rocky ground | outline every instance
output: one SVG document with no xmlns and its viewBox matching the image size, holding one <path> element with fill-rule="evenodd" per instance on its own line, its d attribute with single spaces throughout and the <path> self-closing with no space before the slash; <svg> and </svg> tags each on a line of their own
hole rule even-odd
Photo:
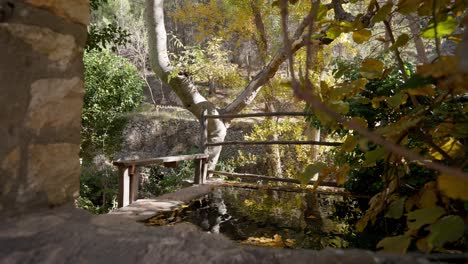
<svg viewBox="0 0 468 264">
<path fill-rule="evenodd" d="M 402 256 L 383 255 L 361 250 L 333 250 L 329 249 L 321 251 L 301 250 L 289 250 L 239 245 L 222 236 L 202 232 L 192 225 L 188 224 L 180 224 L 168 227 L 148 227 L 140 223 L 121 217 L 113 215 L 94 216 L 82 210 L 68 206 L 2 219 L 0 226 L 0 263 L 110 263 L 114 264 L 121 263 L 286 263 L 408 263 L 430 263 L 426 258 L 415 256 Z"/>
</svg>

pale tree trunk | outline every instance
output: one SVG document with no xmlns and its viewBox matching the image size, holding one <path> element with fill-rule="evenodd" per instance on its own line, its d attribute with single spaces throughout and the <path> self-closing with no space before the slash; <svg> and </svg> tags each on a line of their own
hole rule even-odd
<svg viewBox="0 0 468 264">
<path fill-rule="evenodd" d="M 200 120 L 204 111 L 207 114 L 215 115 L 219 114 L 219 110 L 210 102 L 205 99 L 199 92 L 190 79 L 183 75 L 170 76 L 172 69 L 168 55 L 167 48 L 167 36 L 164 21 L 164 17 L 163 0 L 147 0 L 146 20 L 147 24 L 150 62 L 153 70 L 162 81 L 169 85 L 181 100 L 185 108 L 189 110 L 192 114 Z M 223 142 L 227 132 L 227 124 L 223 121 L 219 119 L 209 119 L 207 126 L 207 137 L 209 143 Z M 205 150 L 210 155 L 209 162 L 209 169 L 214 169 L 219 157 L 221 147 L 210 147 Z"/>
<path fill-rule="evenodd" d="M 410 30 L 414 41 L 417 53 L 417 59 L 419 63 L 423 64 L 427 64 L 428 60 L 425 49 L 424 44 L 420 35 L 421 32 L 417 17 L 417 15 L 413 14 L 411 14 L 406 17 L 408 19 L 409 23 Z"/>
<path fill-rule="evenodd" d="M 178 95 L 184 106 L 200 120 L 204 111 L 208 114 L 215 115 L 220 113 L 233 114 L 240 112 L 253 101 L 261 89 L 275 74 L 280 66 L 287 58 L 288 51 L 283 46 L 250 82 L 236 99 L 224 109 L 220 110 L 202 96 L 190 79 L 183 75 L 170 76 L 172 69 L 168 55 L 167 48 L 167 37 L 164 22 L 164 13 L 163 8 L 164 0 L 146 0 L 146 24 L 148 32 L 149 52 L 150 60 L 152 68 L 158 77 L 170 87 Z M 209 119 L 207 126 L 207 140 L 211 143 L 224 141 L 229 125 L 229 120 L 213 119 Z M 305 45 L 303 33 L 310 21 L 308 14 L 302 21 L 297 28 L 293 36 L 290 47 L 292 54 Z M 205 151 L 210 155 L 209 162 L 209 169 L 214 169 L 219 157 L 222 147 L 210 147 Z"/>
</svg>

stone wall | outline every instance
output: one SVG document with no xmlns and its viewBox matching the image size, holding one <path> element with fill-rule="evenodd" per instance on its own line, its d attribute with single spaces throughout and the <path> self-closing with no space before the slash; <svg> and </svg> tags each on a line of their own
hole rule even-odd
<svg viewBox="0 0 468 264">
<path fill-rule="evenodd" d="M 80 166 L 78 157 L 80 140 L 80 120 L 84 89 L 83 78 L 82 52 L 86 39 L 89 16 L 89 5 L 87 0 L 71 0 L 67 1 L 51 0 L 0 0 L 0 139 L 0 213 L 10 213 L 72 202 L 79 189 Z"/>
</svg>

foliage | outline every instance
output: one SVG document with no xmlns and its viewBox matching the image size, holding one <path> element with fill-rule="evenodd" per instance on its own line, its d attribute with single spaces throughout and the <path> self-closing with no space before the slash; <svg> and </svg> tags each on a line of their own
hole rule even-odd
<svg viewBox="0 0 468 264">
<path fill-rule="evenodd" d="M 80 195 L 76 201 L 76 206 L 91 212 L 91 213 L 98 214 L 106 213 L 111 210 L 117 207 L 118 179 L 118 173 L 111 167 L 107 167 L 103 169 L 98 169 L 90 167 L 83 167 L 80 179 Z"/>
<path fill-rule="evenodd" d="M 121 139 L 122 130 L 125 123 L 124 114 L 135 109 L 139 105 L 142 100 L 142 91 L 143 83 L 135 67 L 122 58 L 113 55 L 106 51 L 100 52 L 87 52 L 84 57 L 85 71 L 85 95 L 82 116 L 82 134 L 81 155 L 85 163 L 89 162 L 96 154 L 103 153 L 111 157 L 118 149 Z"/>
<path fill-rule="evenodd" d="M 86 44 L 85 49 L 89 52 L 94 50 L 101 51 L 107 47 L 111 47 L 112 51 L 116 51 L 117 47 L 120 45 L 125 45 L 129 40 L 129 32 L 117 24 L 114 17 L 114 19 L 107 23 L 90 23 L 88 30 L 88 36 Z M 93 12 L 95 12 L 101 7 L 108 4 L 108 0 L 91 0 L 90 5 Z"/>
<path fill-rule="evenodd" d="M 468 79 L 456 56 L 441 56 L 451 52 L 441 50 L 440 41 L 453 41 L 448 39 L 460 25 L 465 3 L 461 1 L 415 1 L 388 2 L 380 7 L 377 1 L 371 1 L 366 10 L 375 10 L 369 27 L 359 19 L 366 14 L 358 15 L 353 23 L 321 21 L 317 23 L 330 24 L 327 37 L 336 38 L 342 34 L 352 34 L 354 42 L 358 45 L 371 41 L 377 26 L 383 23 L 388 34 L 395 34 L 389 19 L 417 11 L 420 21 L 430 21 L 421 36 L 431 39 L 436 46 L 436 59 L 431 63 L 416 66 L 405 62 L 402 53 L 408 45 L 409 37 L 405 32 L 394 36 L 388 49 L 379 54 L 349 62 L 337 61 L 334 72 L 335 82 L 316 81 L 312 84 L 316 94 L 329 108 L 390 142 L 404 147 L 408 150 L 420 154 L 423 159 L 467 172 L 467 148 L 468 136 L 463 128 L 468 124 L 467 112 L 468 108 L 467 91 L 465 83 Z M 466 246 L 463 236 L 465 231 L 464 222 L 468 213 L 466 206 L 467 200 L 466 192 L 467 180 L 458 176 L 428 170 L 420 160 L 410 160 L 388 150 L 388 145 L 378 146 L 334 118 L 318 110 L 310 122 L 342 137 L 344 144 L 335 151 L 334 163 L 321 169 L 322 177 L 328 175 L 343 176 L 342 168 L 349 166 L 345 174 L 348 180 L 345 186 L 351 190 L 372 195 L 364 214 L 356 223 L 356 232 L 364 232 L 377 228 L 382 236 L 375 247 L 389 252 L 404 253 L 408 250 L 432 251 L 465 250 Z M 392 61 L 387 56 L 386 51 L 393 53 Z M 392 224 L 390 229 L 381 223 Z"/>
<path fill-rule="evenodd" d="M 238 66 L 229 61 L 229 53 L 222 48 L 222 39 L 218 38 L 214 38 L 208 41 L 204 47 L 198 46 L 186 47 L 173 35 L 172 40 L 177 47 L 184 49 L 177 54 L 173 53 L 170 54 L 174 62 L 173 65 L 174 67 L 172 75 L 185 74 L 183 75 L 191 76 L 196 83 L 207 83 L 212 88 L 218 86 L 225 88 L 237 88 L 245 85 L 245 81 L 239 74 Z"/>
<path fill-rule="evenodd" d="M 101 51 L 107 47 L 110 47 L 112 51 L 116 51 L 118 46 L 127 44 L 129 40 L 128 39 L 130 35 L 127 30 L 122 28 L 114 21 L 104 26 L 99 26 L 95 24 L 91 24 L 89 27 L 87 41 L 85 49 L 89 52 L 94 50 Z"/>
<path fill-rule="evenodd" d="M 258 141 L 266 140 L 274 134 L 276 133 L 281 140 L 308 140 L 304 134 L 306 123 L 288 118 L 280 120 L 266 119 L 260 123 L 253 126 L 252 132 L 244 137 L 245 140 L 260 140 Z M 292 178 L 296 178 L 306 165 L 313 161 L 311 154 L 313 147 L 309 145 L 296 145 L 294 146 L 279 146 L 281 162 L 282 161 L 283 177 Z M 245 155 L 241 152 L 238 162 L 243 163 L 256 161 L 254 163 L 266 163 L 266 159 L 271 158 L 266 154 L 259 157 L 249 154 Z M 273 171 L 268 171 L 268 175 L 273 175 Z"/>
<path fill-rule="evenodd" d="M 185 182 L 189 180 L 193 180 L 193 175 L 195 168 L 194 161 L 185 161 L 180 163 L 177 168 L 166 168 L 159 166 L 154 166 L 150 168 L 149 178 L 147 183 L 143 185 L 142 192 L 150 193 L 150 194 L 158 196 L 167 193 L 173 192 L 183 187 Z"/>
</svg>

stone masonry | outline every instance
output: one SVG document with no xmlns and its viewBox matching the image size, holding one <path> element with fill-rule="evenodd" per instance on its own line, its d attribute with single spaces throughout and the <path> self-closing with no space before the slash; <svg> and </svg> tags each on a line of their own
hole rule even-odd
<svg viewBox="0 0 468 264">
<path fill-rule="evenodd" d="M 80 131 L 80 117 L 83 93 L 83 76 L 82 53 L 86 38 L 86 27 L 89 17 L 89 0 L 0 0 L 0 217 L 0 263 L 233 263 L 428 263 L 425 257 L 411 256 L 388 256 L 360 250 L 326 250 L 322 251 L 290 250 L 241 246 L 219 235 L 207 234 L 188 224 L 177 225 L 172 227 L 152 228 L 117 215 L 93 216 L 86 212 L 73 207 L 73 201 L 78 192 L 80 171 L 79 157 Z"/>
</svg>

